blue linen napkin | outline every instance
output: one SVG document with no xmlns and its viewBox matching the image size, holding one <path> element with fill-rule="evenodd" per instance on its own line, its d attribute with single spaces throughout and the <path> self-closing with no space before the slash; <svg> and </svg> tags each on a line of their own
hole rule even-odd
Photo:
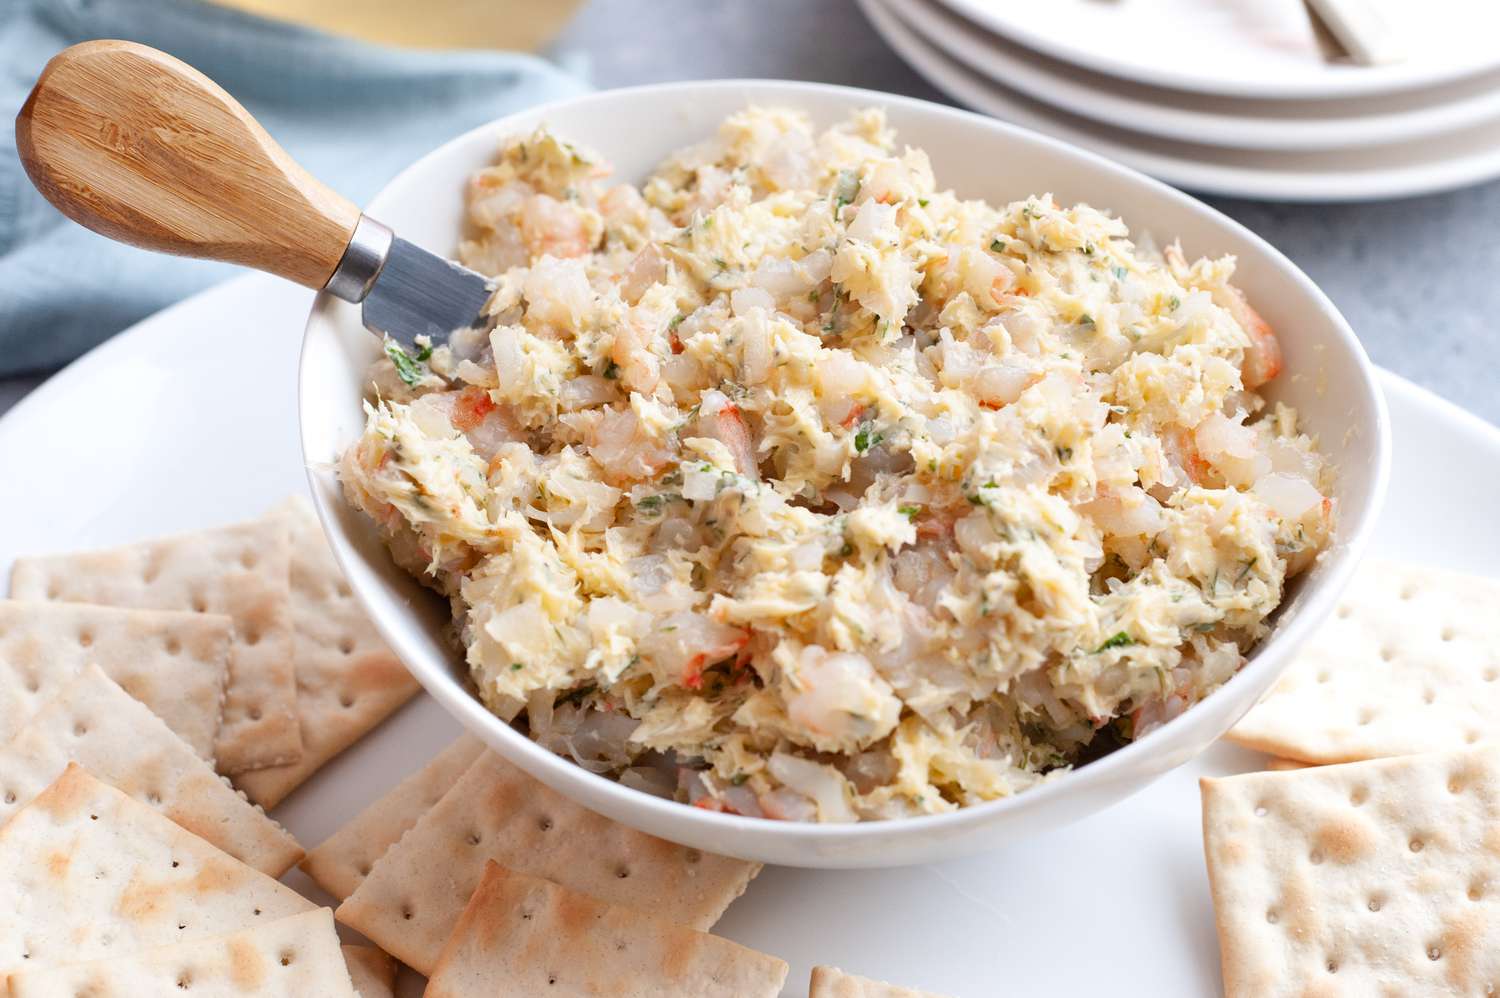
<svg viewBox="0 0 1500 998">
<path fill-rule="evenodd" d="M 581 80 L 532 55 L 492 51 L 428 52 L 392 49 L 347 40 L 192 0 L 0 0 L 0 376 L 55 367 L 165 305 L 236 273 L 231 266 L 150 254 L 97 236 L 58 214 L 32 187 L 17 158 L 12 122 L 46 60 L 66 46 L 96 37 L 134 40 L 165 50 L 203 71 L 236 97 L 311 172 L 356 203 L 363 203 L 400 169 L 449 138 L 497 116 L 588 89 Z"/>
</svg>

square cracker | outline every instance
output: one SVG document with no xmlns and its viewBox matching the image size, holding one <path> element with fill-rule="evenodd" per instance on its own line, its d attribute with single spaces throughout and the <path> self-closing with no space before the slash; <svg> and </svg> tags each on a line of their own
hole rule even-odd
<svg viewBox="0 0 1500 998">
<path fill-rule="evenodd" d="M 1219 931 L 1226 998 L 1248 996 L 1483 995 L 1500 986 L 1500 748 L 1476 748 L 1274 773 L 1255 773 L 1201 781 L 1206 860 Z"/>
<path fill-rule="evenodd" d="M 24 722 L 88 664 L 95 664 L 136 699 L 145 704 L 202 757 L 213 761 L 234 624 L 228 616 L 180 611 L 135 610 L 91 605 L 0 600 L 0 744 L 12 738 Z"/>
<path fill-rule="evenodd" d="M 1362 564 L 1334 614 L 1310 640 L 1269 694 L 1228 733 L 1229 740 L 1275 755 L 1312 763 L 1332 763 L 1458 748 L 1492 737 L 1500 719 L 1500 581 L 1396 562 L 1372 560 Z"/>
<path fill-rule="evenodd" d="M 61 691 L 56 699 L 36 714 L 9 744 L 0 748 L 0 824 L 7 820 L 61 775 L 71 761 L 80 764 L 97 778 L 135 798 L 254 869 L 278 878 L 304 855 L 294 838 L 254 805 L 245 800 L 142 704 L 133 699 L 92 664 Z"/>
<path fill-rule="evenodd" d="M 654 998 L 661 995 L 690 995 L 696 998 L 776 998 L 789 969 L 784 961 L 712 935 L 575 892 L 547 880 L 522 874 L 487 862 L 480 881 L 441 954 L 425 993 L 428 998 L 466 998 L 477 995 L 553 996 L 610 995 L 626 998 Z"/>
<path fill-rule="evenodd" d="M 433 806 L 443 797 L 484 750 L 483 743 L 472 735 L 464 734 L 421 769 L 412 774 L 308 853 L 301 867 L 319 886 L 341 901 L 351 895 L 382 855 Z"/>
<path fill-rule="evenodd" d="M 359 945 L 344 945 L 341 950 L 356 993 L 361 998 L 394 998 L 397 968 L 392 957 L 375 947 Z"/>
<path fill-rule="evenodd" d="M 63 775 L 0 828 L 0 973 L 0 977 L 32 966 L 99 959 L 227 933 L 316 907 L 290 889 L 233 858 L 138 801 L 90 776 L 74 763 Z"/>
<path fill-rule="evenodd" d="M 915 990 L 847 973 L 835 967 L 820 965 L 814 967 L 811 974 L 808 998 L 943 998 L 932 993 Z"/>
<path fill-rule="evenodd" d="M 171 609 L 226 614 L 234 620 L 235 634 L 231 648 L 227 686 L 215 753 L 219 771 L 227 775 L 296 761 L 301 753 L 288 600 L 289 541 L 285 523 L 274 518 L 143 542 L 112 550 L 16 559 L 11 578 L 12 596 L 21 599 L 81 602 L 142 609 Z"/>
<path fill-rule="evenodd" d="M 350 590 L 307 500 L 295 496 L 268 514 L 286 523 L 291 541 L 290 570 L 290 606 L 302 756 L 296 763 L 244 773 L 235 782 L 251 799 L 268 808 L 275 806 L 323 765 L 382 722 L 394 710 L 409 700 L 420 688 L 394 653 L 383 643 Z"/>
<path fill-rule="evenodd" d="M 383 856 L 351 896 L 338 909 L 335 916 L 417 971 L 430 974 L 444 943 L 482 877 L 486 862 L 492 860 L 512 870 L 552 880 L 566 888 L 700 930 L 708 930 L 759 870 L 760 865 L 709 854 L 654 838 L 594 813 L 560 795 L 492 753 L 482 754 L 444 797 Z"/>
<path fill-rule="evenodd" d="M 200 998 L 357 998 L 344 962 L 330 909 L 323 908 L 251 926 L 236 932 L 90 962 L 61 966 L 30 968 L 10 976 L 11 998 L 138 998 L 176 994 L 183 991 Z"/>
</svg>

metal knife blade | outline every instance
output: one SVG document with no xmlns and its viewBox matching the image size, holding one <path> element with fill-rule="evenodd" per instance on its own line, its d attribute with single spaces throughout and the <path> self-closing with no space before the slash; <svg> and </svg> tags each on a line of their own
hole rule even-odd
<svg viewBox="0 0 1500 998">
<path fill-rule="evenodd" d="M 445 345 L 455 331 L 482 324 L 484 308 L 494 288 L 484 276 L 395 236 L 388 227 L 362 215 L 344 256 L 325 288 L 345 300 L 362 304 L 362 321 L 371 332 L 394 339 L 404 347 L 412 348 L 418 335 L 428 337 L 432 346 Z"/>
</svg>

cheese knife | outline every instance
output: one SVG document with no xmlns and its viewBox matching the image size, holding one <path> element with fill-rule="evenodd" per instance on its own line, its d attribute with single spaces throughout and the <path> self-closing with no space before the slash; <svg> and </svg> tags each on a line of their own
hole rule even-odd
<svg viewBox="0 0 1500 998">
<path fill-rule="evenodd" d="M 66 48 L 47 64 L 16 119 L 17 150 L 29 178 L 48 201 L 74 221 L 115 240 L 159 252 L 230 262 L 257 269 L 361 305 L 364 326 L 411 348 L 420 335 L 441 346 L 454 331 L 478 324 L 492 288 L 485 277 L 402 239 L 300 167 L 233 97 L 203 74 L 166 53 L 133 42 L 98 39 Z"/>
</svg>

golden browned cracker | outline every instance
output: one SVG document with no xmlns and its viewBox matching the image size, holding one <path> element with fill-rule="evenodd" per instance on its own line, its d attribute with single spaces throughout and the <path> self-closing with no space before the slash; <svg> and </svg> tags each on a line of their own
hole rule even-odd
<svg viewBox="0 0 1500 998">
<path fill-rule="evenodd" d="M 98 666 L 133 697 L 145 704 L 202 757 L 213 761 L 234 624 L 228 616 L 177 611 L 138 610 L 82 604 L 4 600 L 0 602 L 0 744 L 12 738 L 25 720 L 90 663 Z"/>
<path fill-rule="evenodd" d="M 944 998 L 933 993 L 915 990 L 847 973 L 835 967 L 820 965 L 814 967 L 811 974 L 808 998 Z"/>
<path fill-rule="evenodd" d="M 281 518 L 288 526 L 291 543 L 290 568 L 290 600 L 302 757 L 295 763 L 243 773 L 235 782 L 251 799 L 268 808 L 276 805 L 321 767 L 375 727 L 419 690 L 419 685 L 379 637 L 347 585 L 308 501 L 296 496 L 280 505 L 268 515 Z"/>
<path fill-rule="evenodd" d="M 0 829 L 0 977 L 34 966 L 99 959 L 227 933 L 315 908 L 288 887 L 242 863 L 143 804 L 70 764 L 63 774 Z"/>
<path fill-rule="evenodd" d="M 1289 771 L 1254 773 L 1201 781 L 1205 851 L 1219 934 L 1226 996 L 1377 995 L 1483 995 L 1500 980 L 1500 749 L 1489 746 Z"/>
<path fill-rule="evenodd" d="M 273 920 L 258 920 L 258 924 L 232 933 L 71 965 L 29 968 L 11 975 L 11 998 L 142 998 L 186 993 L 201 998 L 369 998 L 356 995 L 343 959 L 330 909 L 322 908 Z"/>
<path fill-rule="evenodd" d="M 550 879 L 566 888 L 700 930 L 708 930 L 760 869 L 758 865 L 672 844 L 626 827 L 574 803 L 490 752 L 480 756 L 445 796 L 384 855 L 336 913 L 339 920 L 361 932 L 398 959 L 422 973 L 430 973 L 443 945 L 490 860 L 517 871 Z"/>
<path fill-rule="evenodd" d="M 293 836 L 235 791 L 143 704 L 131 698 L 96 666 L 89 665 L 36 714 L 10 743 L 0 748 L 0 824 L 23 807 L 61 775 L 71 761 L 79 764 L 99 779 L 124 792 L 255 869 L 278 878 L 304 855 Z"/>
<path fill-rule="evenodd" d="M 319 886 L 341 901 L 351 895 L 379 858 L 445 794 L 483 751 L 483 743 L 466 733 L 427 764 L 370 805 L 308 854 L 301 867 Z"/>
<path fill-rule="evenodd" d="M 523 874 L 487 862 L 477 886 L 442 951 L 426 991 L 427 998 L 462 998 L 503 993 L 521 998 L 541 998 L 552 995 L 614 995 L 623 998 L 655 998 L 662 995 L 689 995 L 700 998 L 776 998 L 789 969 L 783 960 L 639 911 L 604 902 L 543 879 Z"/>
<path fill-rule="evenodd" d="M 1372 560 L 1362 564 L 1334 614 L 1298 654 L 1297 659 L 1266 696 L 1228 734 L 1230 740 L 1275 755 L 1312 763 L 1332 763 L 1457 748 L 1495 737 L 1500 724 L 1500 580 L 1391 561 Z"/>
<path fill-rule="evenodd" d="M 360 945 L 345 945 L 341 949 L 357 995 L 361 998 L 394 998 L 397 967 L 392 957 L 375 947 Z"/>
<path fill-rule="evenodd" d="M 215 747 L 216 766 L 225 775 L 297 761 L 301 753 L 292 658 L 292 630 L 288 601 L 289 539 L 284 521 L 264 519 L 242 524 L 176 535 L 104 551 L 16 559 L 12 574 L 12 596 L 19 599 L 78 602 L 144 609 L 188 610 L 231 616 L 235 629 L 222 716 Z"/>
</svg>

